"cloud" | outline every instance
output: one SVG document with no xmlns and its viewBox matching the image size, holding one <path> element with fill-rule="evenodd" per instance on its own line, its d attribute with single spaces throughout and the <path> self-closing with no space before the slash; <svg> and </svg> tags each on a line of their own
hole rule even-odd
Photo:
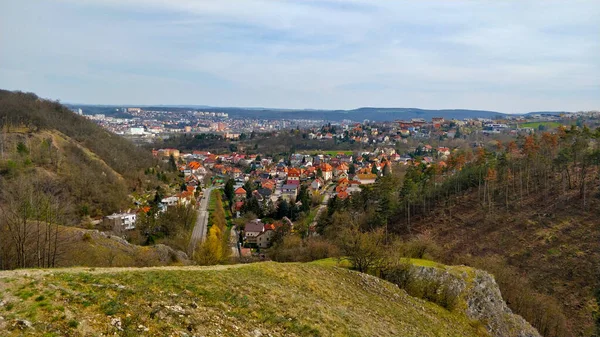
<svg viewBox="0 0 600 337">
<path fill-rule="evenodd" d="M 567 4 L 555 0 L 486 2 L 427 0 L 374 1 L 360 0 L 251 0 L 239 1 L 177 0 L 93 0 L 85 1 L 65 0 L 51 3 L 26 1 L 0 3 L 0 87 L 35 91 L 44 96 L 77 102 L 118 103 L 204 104 L 234 106 L 263 106 L 317 108 L 350 108 L 367 105 L 436 108 L 475 108 L 505 111 L 597 109 L 600 104 L 600 59 L 599 22 L 600 6 L 594 1 L 574 1 Z"/>
</svg>

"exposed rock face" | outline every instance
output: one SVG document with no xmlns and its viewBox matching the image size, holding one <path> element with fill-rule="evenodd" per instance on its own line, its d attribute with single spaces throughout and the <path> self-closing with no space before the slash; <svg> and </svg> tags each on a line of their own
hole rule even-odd
<svg viewBox="0 0 600 337">
<path fill-rule="evenodd" d="M 520 316 L 513 313 L 502 298 L 500 290 L 494 279 L 489 273 L 479 270 L 475 270 L 475 276 L 470 287 L 464 295 L 467 304 L 466 313 L 468 317 L 478 320 L 485 323 L 488 330 L 492 335 L 497 336 L 537 337 L 541 335 L 524 319 Z"/>
<path fill-rule="evenodd" d="M 502 298 L 500 290 L 492 275 L 486 272 L 463 266 L 446 266 L 440 265 L 435 267 L 406 264 L 388 274 L 385 278 L 403 288 L 411 295 L 432 301 L 450 310 L 461 311 L 469 318 L 480 322 L 493 337 L 541 337 L 537 330 L 520 316 L 513 313 Z"/>
</svg>

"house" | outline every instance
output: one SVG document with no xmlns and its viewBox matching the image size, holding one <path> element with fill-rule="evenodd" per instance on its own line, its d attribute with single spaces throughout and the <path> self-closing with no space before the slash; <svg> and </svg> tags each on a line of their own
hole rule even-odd
<svg viewBox="0 0 600 337">
<path fill-rule="evenodd" d="M 333 177 L 333 167 L 330 165 L 326 163 L 325 163 L 321 165 L 321 170 L 323 175 L 323 179 L 326 181 L 331 180 Z"/>
<path fill-rule="evenodd" d="M 233 168 L 232 171 L 232 176 L 235 178 L 237 178 L 241 176 L 242 175 L 242 171 L 238 168 Z"/>
<path fill-rule="evenodd" d="M 363 185 L 374 184 L 377 177 L 377 175 L 376 174 L 368 173 L 364 173 L 362 174 L 358 174 L 354 177 Z"/>
<path fill-rule="evenodd" d="M 337 197 L 341 200 L 347 199 L 349 196 L 349 195 L 346 191 L 342 191 L 338 193 L 337 192 Z"/>
<path fill-rule="evenodd" d="M 348 187 L 349 185 L 349 180 L 347 178 L 343 178 L 338 181 L 338 186 L 340 186 L 344 188 L 344 189 Z"/>
<path fill-rule="evenodd" d="M 107 216 L 103 219 L 103 228 L 111 230 L 115 232 L 121 232 L 125 230 L 131 230 L 135 229 L 136 219 L 137 221 L 137 215 L 134 213 L 114 213 L 114 214 Z"/>
<path fill-rule="evenodd" d="M 257 237 L 264 232 L 264 226 L 260 219 L 255 219 L 245 224 L 244 233 L 244 239 L 246 243 L 251 244 L 257 244 Z"/>
<path fill-rule="evenodd" d="M 270 198 L 272 194 L 273 193 L 271 189 L 263 188 L 261 188 L 256 191 L 263 197 L 266 198 Z"/>
<path fill-rule="evenodd" d="M 265 224 L 263 227 L 263 232 L 258 235 L 256 239 L 256 244 L 261 248 L 268 248 L 272 243 L 274 237 L 276 233 L 276 229 L 281 225 L 273 224 Z"/>
<path fill-rule="evenodd" d="M 188 192 L 187 190 L 176 194 L 177 200 L 177 204 L 180 205 L 189 205 L 194 197 L 194 196 L 193 192 Z"/>
<path fill-rule="evenodd" d="M 348 165 L 345 164 L 345 163 L 341 163 L 343 164 L 338 165 L 335 170 L 335 176 L 339 177 L 339 175 L 343 173 L 347 173 L 349 169 Z"/>
<path fill-rule="evenodd" d="M 311 185 L 311 189 L 316 190 L 320 189 L 323 185 L 323 181 L 320 179 L 316 179 L 312 181 Z"/>
<path fill-rule="evenodd" d="M 161 201 L 161 203 L 167 206 L 176 206 L 178 203 L 178 198 L 175 196 L 170 196 L 172 197 L 163 198 Z"/>
<path fill-rule="evenodd" d="M 246 199 L 246 190 L 242 187 L 238 187 L 234 192 L 234 200 L 238 201 L 242 201 Z"/>
<path fill-rule="evenodd" d="M 438 147 L 438 156 L 441 157 L 446 157 L 450 155 L 450 149 L 447 147 Z"/>
<path fill-rule="evenodd" d="M 293 184 L 286 184 L 282 186 L 281 191 L 281 197 L 284 199 L 289 201 L 296 198 L 298 193 L 298 189 L 299 185 Z"/>
<path fill-rule="evenodd" d="M 301 172 L 299 169 L 295 168 L 292 168 L 288 170 L 287 179 L 287 184 L 294 184 L 299 185 L 300 183 L 300 178 Z"/>
<path fill-rule="evenodd" d="M 341 172 L 337 177 L 338 181 L 345 179 L 348 179 L 349 177 L 347 172 Z"/>
</svg>

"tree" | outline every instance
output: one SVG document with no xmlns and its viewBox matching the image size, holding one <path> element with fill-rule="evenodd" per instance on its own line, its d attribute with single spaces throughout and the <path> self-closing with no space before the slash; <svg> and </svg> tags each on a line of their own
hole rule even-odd
<svg viewBox="0 0 600 337">
<path fill-rule="evenodd" d="M 356 168 L 354 164 L 355 163 L 350 163 L 349 168 L 349 169 L 348 173 L 352 175 L 356 173 Z"/>
<path fill-rule="evenodd" d="M 353 269 L 364 272 L 380 267 L 385 255 L 383 247 L 384 239 L 384 235 L 381 230 L 364 233 L 359 230 L 357 226 L 348 225 L 340 233 L 340 245 L 342 250 L 352 265 Z"/>
<path fill-rule="evenodd" d="M 203 265 L 211 265 L 218 264 L 222 259 L 222 255 L 221 238 L 220 240 L 221 233 L 220 229 L 216 226 L 212 226 L 209 231 L 207 239 L 200 245 L 198 247 L 194 255 L 194 259 L 198 264 Z"/>
<path fill-rule="evenodd" d="M 178 169 L 176 160 L 173 154 L 172 153 L 169 157 L 169 169 L 174 172 L 178 171 L 176 170 Z"/>
<path fill-rule="evenodd" d="M 290 215 L 290 206 L 288 202 L 284 199 L 280 201 L 277 208 L 276 218 L 279 219 Z"/>
<path fill-rule="evenodd" d="M 377 170 L 377 166 L 374 162 L 374 164 L 372 164 L 371 172 L 372 174 L 376 174 L 376 176 L 379 172 L 378 168 Z"/>
<path fill-rule="evenodd" d="M 383 172 L 383 176 L 389 176 L 391 174 L 391 170 L 390 165 L 391 164 L 387 163 L 386 164 L 384 167 Z"/>
<path fill-rule="evenodd" d="M 234 198 L 234 183 L 233 179 L 228 179 L 224 187 L 224 194 L 231 204 L 232 203 Z"/>
</svg>

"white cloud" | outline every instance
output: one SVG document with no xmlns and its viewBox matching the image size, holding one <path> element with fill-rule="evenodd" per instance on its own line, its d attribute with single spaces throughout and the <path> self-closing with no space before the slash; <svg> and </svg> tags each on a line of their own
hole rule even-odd
<svg viewBox="0 0 600 337">
<path fill-rule="evenodd" d="M 38 3 L 31 0 L 0 4 L 0 41 L 5 48 L 0 49 L 0 63 L 5 70 L 0 78 L 0 87 L 21 87 L 65 100 L 116 103 L 189 103 L 218 105 L 347 108 L 366 105 L 441 108 L 477 108 L 516 111 L 552 109 L 570 110 L 599 108 L 600 95 L 592 95 L 600 86 L 600 42 L 594 32 L 600 31 L 600 5 L 594 1 L 502 1 L 492 2 L 413 0 L 391 1 L 316 1 L 246 0 L 242 1 L 144 0 L 67 0 L 56 3 Z M 76 87 L 60 84 L 61 75 L 79 79 L 84 84 Z"/>
</svg>

